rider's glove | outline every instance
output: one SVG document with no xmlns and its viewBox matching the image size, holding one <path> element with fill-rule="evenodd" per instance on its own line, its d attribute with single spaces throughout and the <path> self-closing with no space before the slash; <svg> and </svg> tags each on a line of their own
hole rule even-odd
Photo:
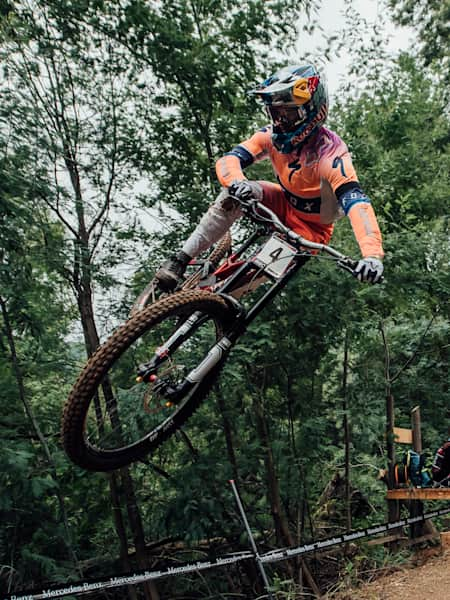
<svg viewBox="0 0 450 600">
<path fill-rule="evenodd" d="M 253 198 L 258 200 L 262 200 L 263 193 L 262 188 L 259 183 L 254 181 L 242 180 L 240 181 L 233 181 L 228 188 L 229 194 L 238 198 L 243 201 L 247 201 Z"/>
<path fill-rule="evenodd" d="M 361 282 L 377 283 L 381 279 L 382 275 L 384 269 L 383 264 L 378 258 L 372 257 L 367 257 L 360 260 L 356 266 L 353 272 L 354 276 Z"/>
</svg>

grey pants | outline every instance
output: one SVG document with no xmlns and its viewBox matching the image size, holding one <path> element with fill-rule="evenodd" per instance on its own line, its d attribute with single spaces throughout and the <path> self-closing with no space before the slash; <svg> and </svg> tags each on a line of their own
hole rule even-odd
<svg viewBox="0 0 450 600">
<path fill-rule="evenodd" d="M 231 202 L 229 198 L 227 189 L 223 188 L 213 204 L 208 209 L 193 232 L 183 245 L 182 251 L 192 258 L 196 257 L 206 250 L 224 236 L 227 231 L 242 214 L 240 207 Z"/>
</svg>

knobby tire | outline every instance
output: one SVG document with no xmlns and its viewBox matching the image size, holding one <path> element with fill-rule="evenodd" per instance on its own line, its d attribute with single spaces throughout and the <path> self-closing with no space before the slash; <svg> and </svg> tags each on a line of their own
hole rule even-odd
<svg viewBox="0 0 450 600">
<path fill-rule="evenodd" d="M 117 448 L 105 449 L 90 443 L 85 430 L 88 412 L 106 378 L 116 362 L 139 338 L 164 321 L 179 316 L 184 317 L 198 311 L 210 317 L 215 327 L 216 339 L 220 338 L 231 318 L 231 310 L 220 296 L 209 292 L 197 290 L 186 290 L 165 297 L 136 314 L 120 327 L 116 331 L 91 357 L 76 381 L 66 403 L 62 418 L 62 440 L 65 451 L 73 462 L 84 469 L 95 471 L 109 471 L 126 466 L 152 452 L 171 436 L 187 421 L 210 391 L 223 365 L 225 358 L 220 361 L 198 386 L 193 393 L 179 403 L 168 418 L 137 441 Z"/>
</svg>

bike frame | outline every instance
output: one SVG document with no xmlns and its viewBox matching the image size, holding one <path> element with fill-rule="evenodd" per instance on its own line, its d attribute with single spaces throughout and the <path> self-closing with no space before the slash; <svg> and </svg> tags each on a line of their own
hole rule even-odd
<svg viewBox="0 0 450 600">
<path fill-rule="evenodd" d="M 234 312 L 234 319 L 229 328 L 223 336 L 210 350 L 203 360 L 176 387 L 170 386 L 162 381 L 158 382 L 156 375 L 158 369 L 170 356 L 205 319 L 201 312 L 195 312 L 185 321 L 155 353 L 154 357 L 147 363 L 139 367 L 138 377 L 144 381 L 154 381 L 160 392 L 171 402 L 179 402 L 209 374 L 226 356 L 230 350 L 249 325 L 283 288 L 313 254 L 322 251 L 333 257 L 341 268 L 353 271 L 357 261 L 347 257 L 329 246 L 309 241 L 297 234 L 282 223 L 275 213 L 261 203 L 252 199 L 246 202 L 234 198 L 240 204 L 244 214 L 257 223 L 270 224 L 270 228 L 276 233 L 269 239 L 277 239 L 283 244 L 279 236 L 283 236 L 292 252 L 289 264 L 281 274 L 276 275 L 258 262 L 261 251 L 268 244 L 267 240 L 260 247 L 258 252 L 247 259 L 240 260 L 240 256 L 262 235 L 261 231 L 255 231 L 236 253 L 216 269 L 212 275 L 214 283 L 203 285 L 199 282 L 199 288 L 210 290 L 223 297 Z M 265 278 L 272 281 L 272 285 L 248 309 L 231 295 L 236 285 L 252 272 L 263 273 Z"/>
</svg>

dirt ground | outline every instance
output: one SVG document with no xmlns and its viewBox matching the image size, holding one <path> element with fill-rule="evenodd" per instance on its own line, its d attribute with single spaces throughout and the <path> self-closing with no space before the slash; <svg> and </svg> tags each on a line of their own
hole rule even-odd
<svg viewBox="0 0 450 600">
<path fill-rule="evenodd" d="M 437 556 L 433 553 L 418 555 L 413 564 L 391 574 L 383 576 L 368 584 L 363 585 L 359 588 L 338 596 L 340 600 L 450 600 L 450 547 Z"/>
</svg>

